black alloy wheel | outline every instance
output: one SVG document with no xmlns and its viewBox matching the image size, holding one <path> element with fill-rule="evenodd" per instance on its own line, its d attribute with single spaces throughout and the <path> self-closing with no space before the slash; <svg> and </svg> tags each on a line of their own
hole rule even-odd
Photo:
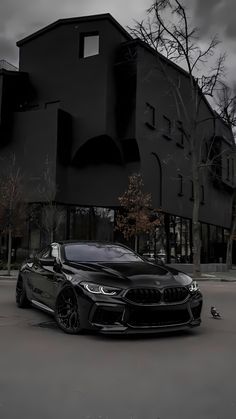
<svg viewBox="0 0 236 419">
<path fill-rule="evenodd" d="M 16 303 L 19 308 L 26 308 L 30 306 L 30 303 L 27 297 L 25 288 L 23 280 L 21 276 L 18 276 L 16 287 Z"/>
<path fill-rule="evenodd" d="M 77 297 L 73 289 L 69 287 L 67 287 L 60 293 L 57 299 L 55 313 L 55 318 L 58 325 L 63 331 L 69 334 L 76 334 L 80 333 L 82 329 L 80 323 L 80 319 L 78 302 Z"/>
</svg>

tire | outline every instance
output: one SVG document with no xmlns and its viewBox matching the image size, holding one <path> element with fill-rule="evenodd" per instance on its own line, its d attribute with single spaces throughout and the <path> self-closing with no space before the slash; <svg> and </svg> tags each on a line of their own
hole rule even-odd
<svg viewBox="0 0 236 419">
<path fill-rule="evenodd" d="M 65 287 L 60 293 L 57 298 L 55 310 L 55 319 L 60 329 L 62 329 L 65 333 L 72 334 L 78 334 L 82 332 L 82 329 L 80 321 L 80 317 L 78 299 L 74 290 L 70 287 Z"/>
<path fill-rule="evenodd" d="M 30 303 L 27 297 L 27 296 L 24 283 L 22 277 L 20 276 L 18 276 L 16 287 L 16 303 L 19 308 L 26 308 L 30 306 Z"/>
</svg>

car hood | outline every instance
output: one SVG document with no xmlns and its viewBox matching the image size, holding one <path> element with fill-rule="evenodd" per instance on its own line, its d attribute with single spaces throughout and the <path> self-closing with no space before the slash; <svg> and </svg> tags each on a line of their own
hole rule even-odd
<svg viewBox="0 0 236 419">
<path fill-rule="evenodd" d="M 182 276 L 182 273 L 174 269 L 157 265 L 152 263 L 146 262 L 113 263 L 102 262 L 100 263 L 87 263 L 67 262 L 66 265 L 72 271 L 74 278 L 74 282 L 79 282 L 87 280 L 97 283 L 114 286 L 130 287 L 131 286 L 167 286 L 171 285 L 175 286 L 182 285 L 188 285 L 191 283 L 192 279 L 186 275 Z"/>
</svg>

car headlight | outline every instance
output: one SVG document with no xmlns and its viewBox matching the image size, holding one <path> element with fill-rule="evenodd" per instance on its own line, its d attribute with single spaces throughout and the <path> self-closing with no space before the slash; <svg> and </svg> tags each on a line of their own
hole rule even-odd
<svg viewBox="0 0 236 419">
<path fill-rule="evenodd" d="M 119 294 L 121 290 L 118 288 L 116 288 L 108 286 L 96 284 L 92 283 L 82 282 L 80 284 L 84 289 L 93 294 L 100 294 L 110 296 L 118 295 Z"/>
<path fill-rule="evenodd" d="M 196 281 L 192 281 L 192 282 L 188 287 L 188 288 L 190 292 L 191 293 L 195 293 L 200 290 L 200 289 Z"/>
</svg>

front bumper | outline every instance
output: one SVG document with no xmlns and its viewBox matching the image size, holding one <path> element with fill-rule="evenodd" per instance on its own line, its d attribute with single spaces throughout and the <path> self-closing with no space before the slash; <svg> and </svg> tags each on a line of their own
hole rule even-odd
<svg viewBox="0 0 236 419">
<path fill-rule="evenodd" d="M 108 302 L 98 301 L 94 301 L 87 307 L 84 319 L 86 329 L 96 330 L 102 333 L 108 333 L 113 334 L 117 333 L 122 334 L 147 333 L 157 333 L 180 330 L 186 328 L 199 326 L 201 322 L 202 296 L 199 291 L 197 294 L 189 297 L 184 303 L 172 304 L 164 304 L 145 306 L 129 303 L 122 301 L 112 301 Z"/>
</svg>

